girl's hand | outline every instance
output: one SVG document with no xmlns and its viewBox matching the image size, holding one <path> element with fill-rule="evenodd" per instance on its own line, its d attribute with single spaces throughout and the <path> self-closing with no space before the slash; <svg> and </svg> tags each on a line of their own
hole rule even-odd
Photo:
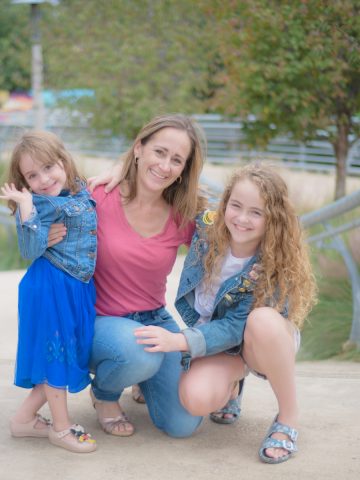
<svg viewBox="0 0 360 480">
<path fill-rule="evenodd" d="M 115 164 L 111 169 L 96 176 L 89 178 L 87 182 L 87 189 L 91 192 L 99 185 L 105 185 L 105 192 L 108 193 L 110 192 L 120 183 L 121 177 L 122 166 L 119 164 Z"/>
<path fill-rule="evenodd" d="M 150 352 L 160 352 L 183 351 L 188 351 L 188 345 L 185 336 L 181 333 L 173 333 L 163 328 L 155 326 L 145 326 L 135 329 L 134 334 L 137 338 L 137 343 L 140 344 L 150 345 L 149 347 L 145 347 L 144 350 Z"/>
<path fill-rule="evenodd" d="M 50 247 L 57 244 L 62 241 L 65 236 L 67 232 L 67 230 L 64 224 L 52 224 L 49 230 L 48 237 L 48 242 L 47 246 Z"/>
<path fill-rule="evenodd" d="M 10 200 L 15 202 L 20 205 L 32 204 L 32 196 L 30 192 L 29 192 L 24 186 L 21 191 L 17 189 L 13 183 L 9 184 L 5 183 L 1 190 L 2 194 L 0 197 L 1 199 Z"/>
</svg>

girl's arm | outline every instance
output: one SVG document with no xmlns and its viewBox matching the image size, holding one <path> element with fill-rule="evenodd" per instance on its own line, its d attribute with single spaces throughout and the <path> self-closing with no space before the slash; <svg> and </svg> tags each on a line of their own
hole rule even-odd
<svg viewBox="0 0 360 480">
<path fill-rule="evenodd" d="M 137 343 L 139 344 L 150 345 L 144 348 L 145 351 L 152 352 L 188 351 L 188 345 L 185 336 L 181 333 L 173 333 L 161 327 L 153 326 L 146 326 L 135 329 L 134 334 L 137 338 Z"/>
<path fill-rule="evenodd" d="M 138 338 L 137 343 L 141 344 L 150 345 L 144 349 L 150 352 L 167 352 L 174 351 L 189 352 L 192 358 L 212 355 L 226 351 L 241 344 L 243 340 L 243 335 L 252 300 L 251 294 L 248 299 L 244 299 L 243 302 L 248 301 L 249 308 L 241 308 L 241 310 L 234 308 L 227 309 L 223 317 L 198 326 L 184 329 L 181 333 L 173 333 L 160 327 L 152 326 L 142 327 L 135 330 L 134 334 Z"/>
<path fill-rule="evenodd" d="M 16 214 L 16 223 L 19 247 L 22 257 L 26 259 L 33 260 L 42 256 L 48 247 L 48 235 L 50 227 L 56 219 L 57 214 L 55 208 L 46 197 L 38 197 L 35 203 L 30 216 L 27 220 L 23 221 L 21 220 L 19 210 Z"/>
</svg>

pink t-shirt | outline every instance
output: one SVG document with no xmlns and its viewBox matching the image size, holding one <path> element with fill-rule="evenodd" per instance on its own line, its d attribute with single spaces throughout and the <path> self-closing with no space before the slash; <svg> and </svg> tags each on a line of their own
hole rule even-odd
<svg viewBox="0 0 360 480">
<path fill-rule="evenodd" d="M 91 194 L 97 203 L 96 209 L 98 218 L 98 248 L 96 268 L 94 277 L 96 288 L 96 309 L 98 315 L 119 316 L 139 311 L 153 310 L 165 305 L 165 296 L 167 277 L 173 267 L 176 258 L 178 247 L 182 244 L 190 244 L 195 227 L 195 222 L 190 222 L 180 230 L 176 223 L 172 211 L 162 232 L 149 238 L 144 238 L 129 225 L 120 201 L 118 188 L 107 194 L 104 191 L 104 187 L 100 186 Z"/>
</svg>

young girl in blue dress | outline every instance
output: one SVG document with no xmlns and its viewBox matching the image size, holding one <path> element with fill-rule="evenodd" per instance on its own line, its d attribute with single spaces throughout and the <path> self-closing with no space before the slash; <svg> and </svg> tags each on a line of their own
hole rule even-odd
<svg viewBox="0 0 360 480">
<path fill-rule="evenodd" d="M 32 390 L 9 423 L 11 432 L 14 437 L 48 437 L 51 443 L 74 452 L 90 452 L 96 450 L 96 443 L 82 427 L 70 421 L 67 405 L 67 392 L 79 392 L 90 383 L 88 364 L 93 335 L 95 315 L 95 290 L 92 277 L 95 267 L 97 246 L 95 202 L 90 198 L 85 182 L 80 178 L 73 160 L 58 137 L 50 132 L 32 132 L 24 134 L 15 147 L 11 158 L 9 180 L 1 189 L 3 199 L 7 199 L 10 207 L 15 214 L 20 252 L 23 257 L 33 261 L 19 285 L 18 311 L 19 315 L 18 344 L 14 384 Z M 48 232 L 51 225 L 57 222 L 64 223 L 67 229 L 66 237 L 55 246 L 48 248 Z M 47 401 L 54 421 L 52 425 L 37 412 Z"/>
<path fill-rule="evenodd" d="M 217 212 L 207 212 L 199 217 L 191 247 L 185 261 L 175 304 L 188 328 L 177 334 L 152 326 L 140 328 L 135 332 L 139 343 L 147 345 L 144 350 L 151 352 L 181 350 L 183 354 L 184 373 L 180 382 L 179 393 L 182 404 L 193 415 L 205 415 L 222 407 L 234 394 L 235 386 L 249 371 L 269 381 L 278 403 L 278 412 L 259 450 L 261 460 L 268 463 L 278 463 L 288 460 L 296 450 L 298 413 L 295 386 L 295 357 L 300 341 L 299 329 L 314 302 L 315 286 L 311 267 L 300 224 L 288 197 L 287 187 L 281 177 L 271 168 L 259 165 L 249 165 L 234 173 L 225 189 Z"/>
</svg>

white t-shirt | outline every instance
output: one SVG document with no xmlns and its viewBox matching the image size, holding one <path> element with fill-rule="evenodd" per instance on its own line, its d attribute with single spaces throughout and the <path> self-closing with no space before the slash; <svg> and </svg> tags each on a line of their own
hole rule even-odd
<svg viewBox="0 0 360 480">
<path fill-rule="evenodd" d="M 213 308 L 216 295 L 222 283 L 242 270 L 246 263 L 251 257 L 242 258 L 234 257 L 231 253 L 230 247 L 224 258 L 220 273 L 218 276 L 212 279 L 211 284 L 206 284 L 203 280 L 195 289 L 195 298 L 194 309 L 201 315 L 196 324 L 200 324 L 209 322 L 213 312 Z"/>
</svg>

